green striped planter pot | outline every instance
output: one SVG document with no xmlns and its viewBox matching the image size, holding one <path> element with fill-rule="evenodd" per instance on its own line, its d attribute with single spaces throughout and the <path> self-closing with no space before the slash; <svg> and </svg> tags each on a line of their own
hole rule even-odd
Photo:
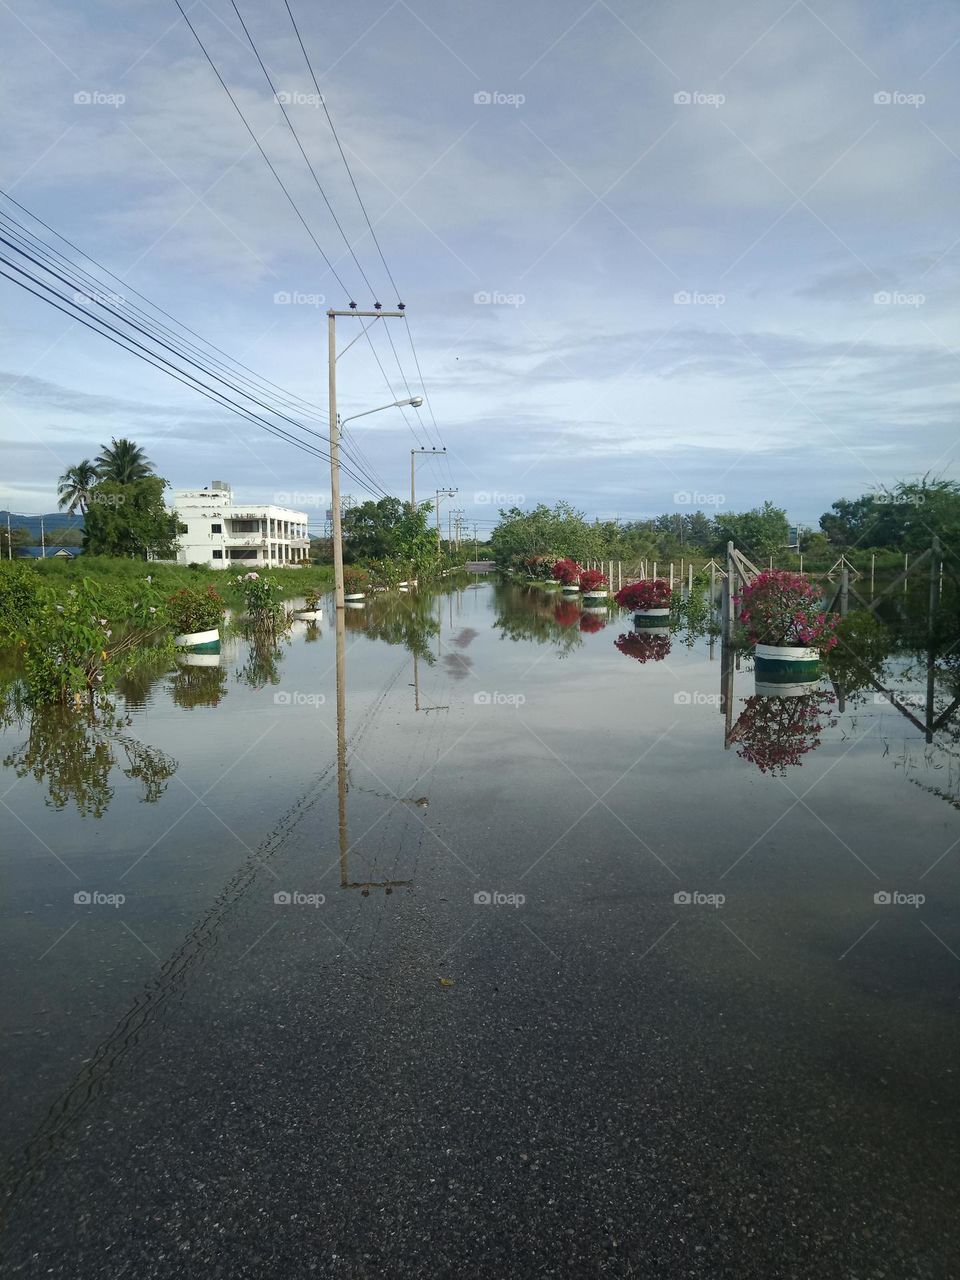
<svg viewBox="0 0 960 1280">
<path fill-rule="evenodd" d="M 220 641 L 218 628 L 192 633 L 185 633 L 174 636 L 175 647 L 202 653 L 218 653 L 220 648 Z"/>
<path fill-rule="evenodd" d="M 788 685 L 816 681 L 820 673 L 820 651 L 809 647 L 777 646 L 758 644 L 755 649 L 755 675 L 758 683 L 768 685 L 773 684 Z"/>
<path fill-rule="evenodd" d="M 604 602 L 608 597 L 608 590 L 601 588 L 583 592 L 583 600 L 591 602 Z"/>
<path fill-rule="evenodd" d="M 793 683 L 763 681 L 757 679 L 755 685 L 755 691 L 758 696 L 786 698 L 799 697 L 814 693 L 819 687 L 819 680 L 797 682 Z"/>
<path fill-rule="evenodd" d="M 566 594 L 579 594 L 580 590 L 579 585 L 575 584 L 564 584 L 562 587 L 562 592 Z"/>
<path fill-rule="evenodd" d="M 639 631 L 647 631 L 653 628 L 666 628 L 668 623 L 670 612 L 670 607 L 640 610 L 634 613 L 634 630 Z"/>
</svg>

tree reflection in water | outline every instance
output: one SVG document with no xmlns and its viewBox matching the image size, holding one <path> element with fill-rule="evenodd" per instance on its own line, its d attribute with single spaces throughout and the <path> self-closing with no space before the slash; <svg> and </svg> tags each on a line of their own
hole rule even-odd
<svg viewBox="0 0 960 1280">
<path fill-rule="evenodd" d="M 191 654 L 178 659 L 177 669 L 171 674 L 169 687 L 173 703 L 187 710 L 199 707 L 215 707 L 228 694 L 226 672 L 219 662 L 219 655 L 212 655 L 218 659 L 209 665 L 190 662 Z"/>
<path fill-rule="evenodd" d="M 143 784 L 142 802 L 153 803 L 159 799 L 179 764 L 174 758 L 125 731 L 133 721 L 109 703 L 79 708 L 47 707 L 28 711 L 11 707 L 11 700 L 15 695 L 7 691 L 7 722 L 29 723 L 27 741 L 4 757 L 3 765 L 12 768 L 19 779 L 29 776 L 46 788 L 46 803 L 59 810 L 73 803 L 81 816 L 102 817 L 114 795 L 111 772 L 118 765 L 123 776 Z"/>
<path fill-rule="evenodd" d="M 400 645 L 430 665 L 437 660 L 430 647 L 430 641 L 438 635 L 440 627 L 437 618 L 432 614 L 433 597 L 426 593 L 411 592 L 402 594 L 379 593 L 369 597 L 363 609 L 347 610 L 343 613 L 346 630 L 357 632 L 362 631 L 371 638 L 393 645 Z"/>
<path fill-rule="evenodd" d="M 497 586 L 495 590 L 495 601 L 498 613 L 494 626 L 505 637 L 517 642 L 532 641 L 539 644 L 552 644 L 561 659 L 584 643 L 579 628 L 574 625 L 579 617 L 579 610 L 575 602 L 556 602 L 552 594 L 536 589 L 525 589 L 513 586 Z M 565 621 L 558 620 L 556 610 L 565 604 L 569 604 L 575 615 L 566 622 L 566 614 L 561 615 Z"/>
</svg>

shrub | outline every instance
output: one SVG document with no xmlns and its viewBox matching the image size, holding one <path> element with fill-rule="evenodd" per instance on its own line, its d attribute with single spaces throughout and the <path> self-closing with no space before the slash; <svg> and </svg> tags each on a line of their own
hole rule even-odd
<svg viewBox="0 0 960 1280">
<path fill-rule="evenodd" d="M 218 628 L 222 622 L 225 612 L 225 602 L 213 586 L 209 583 L 206 587 L 190 588 L 182 588 L 169 596 L 166 603 L 168 615 L 175 632 L 179 634 L 195 633 Z"/>
<path fill-rule="evenodd" d="M 738 607 L 738 620 L 746 630 L 748 644 L 780 645 L 829 649 L 837 643 L 836 629 L 837 617 L 824 612 L 817 590 L 806 578 L 788 571 L 768 570 L 761 573 L 743 588 L 741 595 L 734 598 Z"/>
<path fill-rule="evenodd" d="M 552 568 L 552 576 L 563 585 L 573 585 L 578 583 L 582 570 L 580 565 L 574 560 L 567 558 L 556 561 Z"/>
<path fill-rule="evenodd" d="M 668 580 L 660 578 L 655 579 L 644 579 L 621 588 L 614 597 L 618 605 L 625 609 L 640 610 L 669 607 L 671 603 L 671 592 Z"/>
<path fill-rule="evenodd" d="M 65 592 L 52 585 L 40 588 L 39 607 L 16 632 L 22 649 L 28 694 L 31 705 L 71 704 L 80 705 L 84 699 L 92 702 L 98 692 L 110 689 L 145 653 L 149 644 L 156 642 L 172 647 L 172 637 L 165 633 L 168 623 L 162 600 L 148 582 L 111 588 L 85 578 Z"/>
<path fill-rule="evenodd" d="M 361 566 L 351 565 L 344 568 L 343 572 L 344 592 L 349 593 L 358 593 L 363 592 L 368 588 L 370 575 L 366 569 Z"/>
<path fill-rule="evenodd" d="M 607 576 L 598 570 L 592 569 L 586 569 L 581 571 L 579 578 L 579 584 L 582 592 L 587 592 L 607 585 L 608 581 Z"/>
<path fill-rule="evenodd" d="M 243 598 L 247 614 L 254 627 L 259 629 L 276 630 L 285 620 L 285 611 L 281 598 L 279 586 L 275 581 L 254 571 L 236 576 L 236 584 Z"/>
<path fill-rule="evenodd" d="M 0 628 L 5 632 L 16 632 L 22 623 L 39 608 L 40 577 L 30 565 L 15 561 L 0 562 Z"/>
</svg>

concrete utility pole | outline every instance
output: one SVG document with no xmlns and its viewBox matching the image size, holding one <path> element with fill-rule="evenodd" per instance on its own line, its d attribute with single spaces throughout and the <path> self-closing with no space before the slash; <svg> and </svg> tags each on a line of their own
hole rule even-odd
<svg viewBox="0 0 960 1280">
<path fill-rule="evenodd" d="M 452 497 L 459 491 L 456 489 L 435 490 L 436 506 L 436 530 L 437 552 L 439 556 L 441 552 L 441 533 L 440 514 L 439 510 L 441 497 L 446 496 Z"/>
<path fill-rule="evenodd" d="M 411 473 L 410 500 L 411 510 L 414 514 L 417 510 L 415 492 L 415 469 L 416 455 L 420 454 L 431 455 L 438 455 L 446 453 L 446 447 L 440 448 L 433 447 L 429 449 L 425 448 L 410 449 L 411 459 Z"/>
<path fill-rule="evenodd" d="M 337 415 L 336 348 L 336 317 L 355 317 L 363 319 L 403 318 L 404 312 L 402 305 L 398 310 L 389 312 L 381 310 L 363 311 L 354 308 L 344 311 L 328 310 L 328 382 L 332 531 L 335 585 L 335 607 L 340 611 L 344 606 L 342 525 L 340 499 L 339 420 Z"/>
</svg>

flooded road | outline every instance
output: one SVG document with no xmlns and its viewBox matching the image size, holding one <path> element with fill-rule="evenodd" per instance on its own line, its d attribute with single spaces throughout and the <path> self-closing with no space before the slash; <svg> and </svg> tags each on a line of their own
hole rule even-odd
<svg viewBox="0 0 960 1280">
<path fill-rule="evenodd" d="M 948 716 L 933 739 L 872 690 L 805 704 L 801 723 L 789 699 L 757 700 L 749 661 L 738 671 L 706 637 L 630 635 L 630 617 L 479 579 L 461 590 L 381 599 L 345 613 L 339 647 L 330 609 L 274 647 L 232 638 L 217 660 L 165 669 L 124 688 L 113 723 L 8 715 L 2 735 L 4 1074 L 5 1244 L 8 1272 L 20 1276 L 435 1276 L 944 1277 L 956 1274 L 960 781 L 955 770 L 956 720 Z M 919 708 L 925 678 L 900 664 L 898 690 L 903 706 Z"/>
</svg>

